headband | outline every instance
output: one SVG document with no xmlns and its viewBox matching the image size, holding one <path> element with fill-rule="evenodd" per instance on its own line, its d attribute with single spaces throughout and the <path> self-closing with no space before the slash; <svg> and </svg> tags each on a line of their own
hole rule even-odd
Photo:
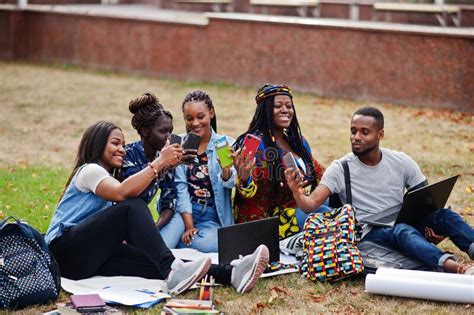
<svg viewBox="0 0 474 315">
<path fill-rule="evenodd" d="M 292 98 L 293 96 L 291 89 L 288 86 L 284 85 L 278 85 L 266 84 L 261 88 L 260 88 L 255 99 L 257 103 L 268 97 L 278 95 L 286 95 Z"/>
</svg>

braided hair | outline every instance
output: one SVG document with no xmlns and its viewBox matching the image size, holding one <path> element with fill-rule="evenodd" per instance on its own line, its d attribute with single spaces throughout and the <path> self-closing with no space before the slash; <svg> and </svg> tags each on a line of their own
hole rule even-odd
<svg viewBox="0 0 474 315">
<path fill-rule="evenodd" d="M 150 92 L 146 92 L 139 97 L 130 101 L 129 104 L 129 110 L 133 115 L 131 121 L 133 128 L 137 130 L 138 134 L 142 136 L 142 129 L 145 128 L 152 127 L 156 122 L 160 116 L 165 115 L 172 119 L 172 114 L 168 111 L 164 110 L 163 106 L 158 99 L 154 94 Z"/>
<path fill-rule="evenodd" d="M 214 115 L 210 122 L 211 126 L 216 133 L 217 131 L 217 125 L 216 114 L 215 112 L 213 103 L 210 97 L 206 92 L 200 90 L 196 90 L 187 94 L 184 99 L 182 105 L 182 110 L 184 113 L 184 107 L 187 103 L 194 102 L 204 102 L 208 108 L 209 110 L 214 112 Z"/>
<path fill-rule="evenodd" d="M 292 150 L 302 158 L 307 170 L 306 177 L 311 183 L 311 191 L 317 186 L 317 178 L 313 160 L 311 155 L 304 146 L 301 132 L 293 102 L 291 91 L 287 86 L 266 84 L 258 90 L 256 99 L 257 107 L 251 122 L 247 131 L 238 137 L 234 146 L 236 150 L 242 146 L 244 138 L 248 134 L 260 133 L 266 146 L 265 156 L 269 170 L 269 174 L 272 184 L 272 199 L 280 188 L 279 179 L 284 178 L 282 172 L 284 168 L 282 162 L 282 157 L 277 154 L 277 145 L 274 136 L 275 131 L 274 126 L 274 100 L 276 95 L 288 95 L 292 100 L 292 104 L 294 113 L 290 125 L 285 134 L 288 143 Z"/>
</svg>

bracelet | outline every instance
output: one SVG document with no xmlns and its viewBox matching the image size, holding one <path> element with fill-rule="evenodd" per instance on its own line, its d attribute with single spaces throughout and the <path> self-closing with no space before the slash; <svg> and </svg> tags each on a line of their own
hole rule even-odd
<svg viewBox="0 0 474 315">
<path fill-rule="evenodd" d="M 151 162 L 149 162 L 148 165 L 152 170 L 154 172 L 155 178 L 158 178 L 159 174 L 158 170 L 155 168 Z"/>
<path fill-rule="evenodd" d="M 254 197 L 257 191 L 257 187 L 254 181 L 253 182 L 253 177 L 252 179 L 247 187 L 243 187 L 243 185 L 237 176 L 237 189 L 241 196 L 247 199 Z"/>
</svg>

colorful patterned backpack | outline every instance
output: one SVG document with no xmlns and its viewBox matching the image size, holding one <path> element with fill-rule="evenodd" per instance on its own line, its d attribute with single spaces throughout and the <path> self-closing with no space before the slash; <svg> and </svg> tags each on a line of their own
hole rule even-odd
<svg viewBox="0 0 474 315">
<path fill-rule="evenodd" d="M 315 213 L 308 215 L 304 225 L 303 246 L 303 257 L 301 271 L 303 276 L 313 281 L 326 281 L 331 282 L 345 278 L 352 275 L 358 274 L 364 270 L 360 253 L 355 244 L 358 233 L 356 229 L 355 213 L 351 205 L 344 205 L 344 206 L 325 213 Z"/>
</svg>

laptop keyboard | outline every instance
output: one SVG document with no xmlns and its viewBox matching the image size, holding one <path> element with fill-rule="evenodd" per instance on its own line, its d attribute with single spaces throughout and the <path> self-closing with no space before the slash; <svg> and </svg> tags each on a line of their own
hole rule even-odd
<svg viewBox="0 0 474 315">
<path fill-rule="evenodd" d="M 376 222 L 383 223 L 389 223 L 395 220 L 396 220 L 397 217 L 399 212 L 395 212 L 387 216 L 377 219 Z"/>
</svg>

